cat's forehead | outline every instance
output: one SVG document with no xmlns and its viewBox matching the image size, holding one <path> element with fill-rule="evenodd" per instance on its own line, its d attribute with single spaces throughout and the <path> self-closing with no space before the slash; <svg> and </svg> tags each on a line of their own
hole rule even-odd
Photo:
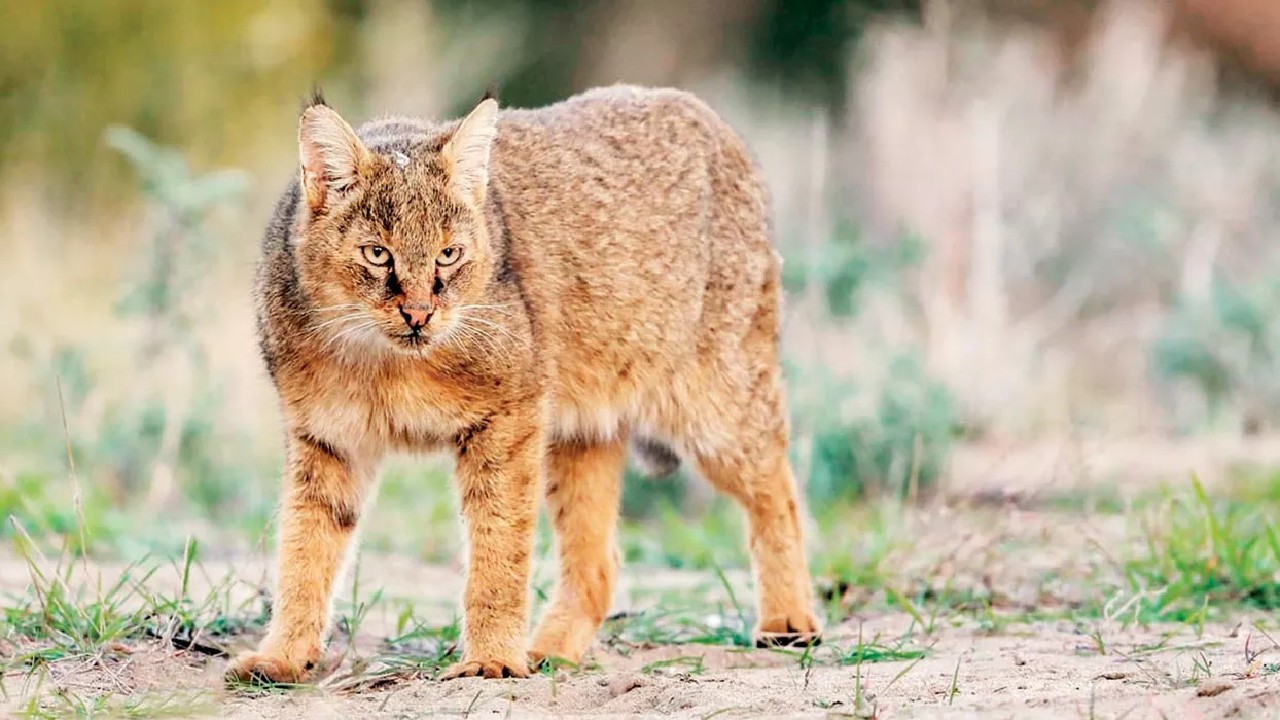
<svg viewBox="0 0 1280 720">
<path fill-rule="evenodd" d="M 393 184 L 404 183 L 421 188 L 430 188 L 444 185 L 447 180 L 446 168 L 439 152 L 426 144 L 398 141 L 393 143 L 375 144 L 370 148 L 381 160 L 380 166 L 381 174 Z"/>
<path fill-rule="evenodd" d="M 414 152 L 412 148 L 397 146 L 381 147 L 372 148 L 376 154 L 386 161 L 384 167 L 384 172 L 389 172 L 403 176 L 409 169 L 421 170 L 424 164 L 418 153 Z"/>
<path fill-rule="evenodd" d="M 384 236 L 403 241 L 417 241 L 431 243 L 437 240 L 441 229 L 456 225 L 465 218 L 466 210 L 448 191 L 447 177 L 440 166 L 439 154 L 421 144 L 401 141 L 371 144 L 370 148 L 378 158 L 377 168 L 367 179 L 366 189 L 353 211 L 366 232 L 378 232 Z"/>
<path fill-rule="evenodd" d="M 407 242 L 417 241 L 431 243 L 439 240 L 442 233 L 460 222 L 466 212 L 442 185 L 414 177 L 412 173 L 403 174 L 397 169 L 388 169 L 360 200 L 357 215 L 368 227 L 365 232 L 374 231 L 396 241 Z M 414 161 L 409 159 L 408 165 L 411 169 Z"/>
</svg>

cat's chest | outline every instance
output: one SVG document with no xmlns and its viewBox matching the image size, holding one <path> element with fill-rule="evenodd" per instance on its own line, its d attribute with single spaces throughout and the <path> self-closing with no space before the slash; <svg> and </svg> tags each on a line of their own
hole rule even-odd
<svg viewBox="0 0 1280 720">
<path fill-rule="evenodd" d="M 311 434 L 338 447 L 379 453 L 391 450 L 431 450 L 453 438 L 459 431 L 475 422 L 474 409 L 466 407 L 450 386 L 428 372 L 411 367 L 406 369 L 384 368 L 376 372 L 334 368 L 316 374 L 309 384 L 298 387 L 298 402 L 293 403 L 298 422 Z"/>
</svg>

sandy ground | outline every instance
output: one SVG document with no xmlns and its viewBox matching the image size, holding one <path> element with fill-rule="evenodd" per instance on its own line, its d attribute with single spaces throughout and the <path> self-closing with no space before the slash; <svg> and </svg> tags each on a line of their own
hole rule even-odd
<svg viewBox="0 0 1280 720">
<path fill-rule="evenodd" d="M 1264 710 L 1280 712 L 1280 684 L 1274 679 L 1246 679 L 1227 673 L 1188 688 L 1175 687 L 1192 673 L 1193 657 L 1214 667 L 1242 669 L 1245 635 L 1214 627 L 1199 639 L 1166 627 L 1114 635 L 1108 655 L 1094 653 L 1090 641 L 1072 627 L 1024 626 L 1002 636 L 986 636 L 962 629 L 945 630 L 932 638 L 930 655 L 909 668 L 911 661 L 863 664 L 860 681 L 855 667 L 800 669 L 794 659 L 773 653 L 696 647 L 667 647 L 639 652 L 627 658 L 601 653 L 602 672 L 556 679 L 542 677 L 525 681 L 470 681 L 455 683 L 413 683 L 358 695 L 278 696 L 262 700 L 230 700 L 226 709 L 231 717 L 350 717 L 355 715 L 401 717 L 428 713 L 473 715 L 620 717 L 637 715 L 700 718 L 716 716 L 828 717 L 832 714 L 911 718 L 1084 717 L 1247 717 Z M 643 664 L 678 656 L 702 656 L 707 671 L 694 675 L 679 670 L 639 673 Z M 864 624 L 864 634 L 874 625 L 886 630 L 904 619 L 887 617 Z M 1134 654 L 1139 647 L 1172 642 L 1172 649 L 1145 655 Z M 859 682 L 865 703 L 858 709 L 855 699 Z"/>
<path fill-rule="evenodd" d="M 945 627 L 923 641 L 928 654 L 920 661 L 865 663 L 861 666 L 831 666 L 821 651 L 807 672 L 794 658 L 774 652 L 699 646 L 669 646 L 636 650 L 627 656 L 598 648 L 599 670 L 523 680 L 434 682 L 426 679 L 396 680 L 371 689 L 341 690 L 342 669 L 317 688 L 255 694 L 223 690 L 218 683 L 224 661 L 145 644 L 100 665 L 68 660 L 53 666 L 45 686 L 79 694 L 112 693 L 152 701 L 143 707 L 158 707 L 160 697 L 193 715 L 238 718 L 402 718 L 436 716 L 487 717 L 763 717 L 1002 718 L 1184 718 L 1271 717 L 1280 712 L 1280 680 L 1259 671 L 1263 659 L 1245 662 L 1248 643 L 1256 653 L 1263 638 L 1238 627 L 1210 626 L 1197 635 L 1183 626 L 1124 631 L 1115 626 L 1102 629 L 1106 652 L 1100 652 L 1093 637 L 1067 622 L 1011 626 L 995 634 L 968 627 Z M 888 615 L 863 621 L 862 632 L 902 633 L 906 618 Z M 688 672 L 693 663 L 674 663 L 654 670 L 652 663 L 675 658 L 701 658 L 701 672 Z M 857 629 L 847 624 L 832 633 L 832 641 L 853 640 Z M 1197 675 L 1197 666 L 1210 668 L 1209 675 Z M 10 678 L 9 693 L 22 681 Z"/>
<path fill-rule="evenodd" d="M 1102 490 L 1120 497 L 1131 497 L 1150 492 L 1154 487 L 1190 478 L 1194 474 L 1209 489 L 1231 484 L 1235 471 L 1243 469 L 1272 469 L 1280 466 L 1280 434 L 1251 437 L 1203 436 L 1189 440 L 1159 436 L 1115 438 L 1103 437 L 1067 437 L 1043 439 L 1033 443 L 988 441 L 980 444 L 962 444 L 951 452 L 942 491 L 955 498 L 998 497 L 1025 500 L 1047 495 Z"/>
<path fill-rule="evenodd" d="M 1228 624 L 1127 627 L 1114 620 L 992 623 L 978 612 L 941 616 L 927 633 L 906 612 L 864 611 L 830 629 L 807 670 L 793 654 L 718 646 L 625 644 L 598 640 L 591 657 L 600 667 L 520 680 L 436 682 L 425 678 L 397 678 L 378 683 L 362 682 L 352 671 L 375 659 L 372 650 L 394 622 L 393 608 L 372 612 L 358 637 L 357 653 L 316 687 L 258 693 L 224 690 L 219 679 L 226 660 L 147 641 L 123 645 L 102 659 L 68 657 L 35 677 L 12 671 L 5 679 L 6 705 L 15 713 L 36 695 L 49 710 L 65 706 L 59 695 L 111 697 L 117 710 L 135 704 L 135 712 L 235 718 L 605 717 L 1154 718 L 1272 717 L 1280 713 L 1280 647 L 1251 623 L 1262 618 L 1243 615 Z M 904 561 L 898 568 L 907 575 L 944 573 L 954 587 L 984 586 L 1010 619 L 1071 603 L 1070 592 L 1058 592 L 1040 580 L 1047 570 L 1062 577 L 1064 590 L 1098 569 L 1089 562 L 1070 563 L 1087 532 L 1073 522 L 1056 526 L 1050 517 L 1006 508 L 983 513 L 955 512 L 903 520 L 920 523 L 919 543 L 910 554 L 920 571 Z M 418 565 L 402 558 L 373 557 L 361 562 L 362 583 L 382 590 L 386 599 L 413 600 L 416 613 L 432 622 L 448 622 L 462 584 L 455 568 Z M 711 573 L 629 569 L 618 606 L 646 612 L 663 598 L 702 597 L 713 605 L 720 586 Z M 839 662 L 858 639 L 925 652 L 922 658 L 883 662 Z M 262 576 L 261 560 L 247 559 L 223 566 L 207 565 L 194 590 L 228 572 L 247 579 L 237 592 L 248 592 Z M 24 588 L 26 567 L 12 558 L 0 564 L 0 591 Z M 177 573 L 160 572 L 148 584 L 159 590 L 176 583 Z M 984 544 L 964 539 L 980 528 L 992 529 Z M 746 594 L 747 577 L 733 572 L 729 582 Z M 232 651 L 252 638 L 232 640 Z M 103 567 L 108 577 L 120 568 Z"/>
<path fill-rule="evenodd" d="M 589 659 L 599 667 L 516 680 L 438 682 L 422 677 L 396 677 L 377 683 L 363 680 L 386 659 L 374 651 L 396 621 L 397 608 L 412 602 L 414 615 L 430 623 L 448 623 L 463 585 L 459 568 L 424 565 L 403 557 L 365 556 L 359 564 L 362 591 L 381 590 L 383 602 L 362 625 L 349 659 L 314 688 L 253 692 L 227 690 L 219 681 L 227 659 L 174 648 L 155 640 L 126 644 L 99 658 L 74 657 L 56 661 L 34 676 L 12 671 L 4 677 L 3 706 L 16 717 L 36 698 L 49 717 L 59 715 L 72 698 L 99 698 L 121 714 L 255 718 L 600 717 L 1125 718 L 1280 718 L 1280 645 L 1255 622 L 1274 623 L 1274 618 L 1247 612 L 1199 628 L 1189 624 L 1138 626 L 1123 623 L 1123 596 L 1108 619 L 1033 620 L 1077 606 L 1094 591 L 1101 573 L 1115 572 L 1112 556 L 1132 539 L 1133 517 L 1040 509 L 1007 492 L 996 499 L 981 485 L 977 492 L 955 493 L 946 504 L 903 511 L 878 532 L 896 545 L 878 566 L 883 583 L 917 592 L 924 586 L 987 597 L 994 611 L 957 611 L 920 621 L 853 587 L 844 595 L 856 612 L 829 630 L 807 667 L 793 654 L 719 646 L 609 642 L 602 631 Z M 681 597 L 723 607 L 723 588 L 712 573 L 625 568 L 616 608 L 643 614 Z M 236 577 L 232 593 L 250 597 L 266 576 L 263 557 L 207 561 L 192 580 L 195 597 L 225 577 Z M 859 640 L 924 652 L 920 658 L 856 663 L 843 658 Z M 28 569 L 18 558 L 0 556 L 0 595 L 20 595 L 27 591 Z M 976 468 L 1014 468 L 1044 477 L 1043 463 L 1057 451 L 1017 460 L 963 459 Z M 152 591 L 172 592 L 178 581 L 177 569 L 165 568 L 147 580 Z M 727 578 L 740 597 L 750 598 L 749 577 L 733 571 Z M 11 655 L 24 649 L 0 640 L 0 654 Z M 106 565 L 93 569 L 114 578 L 122 568 Z M 232 651 L 253 641 L 245 636 L 229 642 Z M 853 557 L 867 554 L 861 545 L 847 549 Z M 538 581 L 549 581 L 550 568 L 543 566 Z"/>
</svg>

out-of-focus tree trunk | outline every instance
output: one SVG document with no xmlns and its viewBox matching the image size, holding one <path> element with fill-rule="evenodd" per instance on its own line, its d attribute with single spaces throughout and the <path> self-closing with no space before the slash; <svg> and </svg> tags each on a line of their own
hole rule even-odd
<svg viewBox="0 0 1280 720">
<path fill-rule="evenodd" d="M 1275 0 L 1175 0 L 1178 9 L 1176 29 L 1192 41 L 1202 43 L 1222 53 L 1248 70 L 1261 75 L 1273 84 L 1280 84 L 1280 3 Z"/>
</svg>

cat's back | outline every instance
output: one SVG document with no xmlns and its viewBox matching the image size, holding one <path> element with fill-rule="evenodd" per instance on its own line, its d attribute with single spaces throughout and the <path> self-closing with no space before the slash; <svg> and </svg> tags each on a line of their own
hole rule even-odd
<svg viewBox="0 0 1280 720">
<path fill-rule="evenodd" d="M 546 215 L 580 213 L 591 215 L 565 217 L 566 223 L 590 223 L 596 215 L 610 215 L 613 222 L 647 225 L 660 220 L 669 223 L 681 214 L 705 211 L 711 175 L 729 130 L 707 106 L 690 93 L 672 89 L 617 85 L 593 89 L 544 108 L 507 110 L 500 115 L 494 150 L 494 176 L 506 202 L 516 204 L 524 214 L 546 210 Z"/>
<path fill-rule="evenodd" d="M 565 297 L 563 283 L 574 282 L 592 302 L 618 300 L 637 310 L 665 296 L 667 305 L 683 302 L 695 311 L 715 266 L 727 262 L 742 266 L 745 254 L 756 259 L 745 263 L 755 269 L 773 260 L 772 246 L 767 239 L 766 189 L 742 139 L 706 104 L 688 91 L 616 85 L 590 90 L 544 108 L 507 110 L 500 114 L 493 152 L 492 177 L 498 208 L 511 235 L 513 253 L 524 256 L 524 266 L 536 270 L 534 282 L 547 282 L 549 296 Z M 654 297 L 633 297 L 641 289 Z"/>
</svg>

